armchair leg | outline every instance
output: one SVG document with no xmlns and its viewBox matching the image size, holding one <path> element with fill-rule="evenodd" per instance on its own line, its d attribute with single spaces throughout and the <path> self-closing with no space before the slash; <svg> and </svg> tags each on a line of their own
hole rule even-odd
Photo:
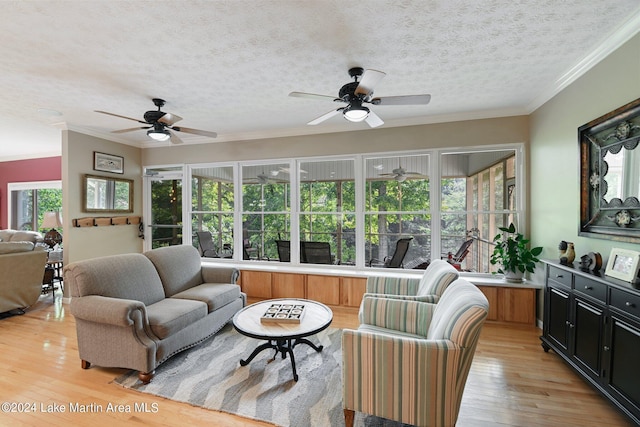
<svg viewBox="0 0 640 427">
<path fill-rule="evenodd" d="M 155 374 L 155 370 L 147 373 L 141 372 L 139 372 L 138 376 L 140 380 L 143 384 L 147 384 L 151 381 Z"/>
<path fill-rule="evenodd" d="M 89 369 L 90 367 L 90 362 L 89 362 L 85 360 L 81 360 L 81 368 L 84 369 Z"/>
<path fill-rule="evenodd" d="M 353 427 L 354 423 L 354 418 L 355 412 L 352 410 L 348 409 L 344 409 L 345 426 L 348 427 Z"/>
</svg>

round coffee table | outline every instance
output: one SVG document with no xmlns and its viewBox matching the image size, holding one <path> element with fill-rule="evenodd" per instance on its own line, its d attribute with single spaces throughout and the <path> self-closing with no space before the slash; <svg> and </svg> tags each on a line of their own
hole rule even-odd
<svg viewBox="0 0 640 427">
<path fill-rule="evenodd" d="M 268 341 L 257 347 L 248 358 L 240 360 L 240 366 L 247 366 L 259 353 L 266 349 L 271 349 L 275 350 L 273 361 L 280 352 L 284 360 L 289 355 L 292 367 L 294 380 L 298 381 L 293 350 L 299 343 L 308 345 L 318 352 L 322 351 L 323 345 L 317 346 L 305 338 L 326 329 L 332 322 L 333 314 L 330 308 L 318 302 L 304 299 L 271 299 L 250 305 L 237 312 L 233 318 L 233 326 L 239 333 L 252 338 Z M 285 305 L 304 305 L 304 313 L 298 323 L 272 321 L 268 323 L 262 323 L 261 318 L 274 304 Z"/>
</svg>

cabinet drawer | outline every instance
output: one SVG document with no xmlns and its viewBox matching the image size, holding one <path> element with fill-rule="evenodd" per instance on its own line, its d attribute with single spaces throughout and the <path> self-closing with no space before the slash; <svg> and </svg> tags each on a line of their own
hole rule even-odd
<svg viewBox="0 0 640 427">
<path fill-rule="evenodd" d="M 605 303 L 606 301 L 606 295 L 607 285 L 576 275 L 574 279 L 574 290 L 582 294 L 589 296 Z"/>
<path fill-rule="evenodd" d="M 611 290 L 611 300 L 610 305 L 624 312 L 636 317 L 640 319 L 640 296 L 628 293 L 624 291 L 613 288 Z"/>
<path fill-rule="evenodd" d="M 571 289 L 572 283 L 572 274 L 569 272 L 549 265 L 549 274 L 548 278 L 556 282 L 564 285 Z"/>
</svg>

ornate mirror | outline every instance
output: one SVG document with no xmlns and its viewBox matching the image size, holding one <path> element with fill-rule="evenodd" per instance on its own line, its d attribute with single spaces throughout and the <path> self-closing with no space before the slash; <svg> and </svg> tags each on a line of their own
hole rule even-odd
<svg viewBox="0 0 640 427">
<path fill-rule="evenodd" d="M 581 191 L 580 224 L 579 235 L 640 243 L 640 98 L 579 128 Z"/>
</svg>

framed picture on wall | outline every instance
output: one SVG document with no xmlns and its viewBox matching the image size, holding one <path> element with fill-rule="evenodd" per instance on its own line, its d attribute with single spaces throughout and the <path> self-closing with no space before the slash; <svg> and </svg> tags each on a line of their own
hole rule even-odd
<svg viewBox="0 0 640 427">
<path fill-rule="evenodd" d="M 94 152 L 94 165 L 93 169 L 97 171 L 102 171 L 106 172 L 124 174 L 124 158 L 120 156 L 112 155 L 99 152 Z"/>
<path fill-rule="evenodd" d="M 632 283 L 636 281 L 640 265 L 640 252 L 616 248 L 612 248 L 605 272 L 606 275 L 612 277 Z"/>
</svg>

